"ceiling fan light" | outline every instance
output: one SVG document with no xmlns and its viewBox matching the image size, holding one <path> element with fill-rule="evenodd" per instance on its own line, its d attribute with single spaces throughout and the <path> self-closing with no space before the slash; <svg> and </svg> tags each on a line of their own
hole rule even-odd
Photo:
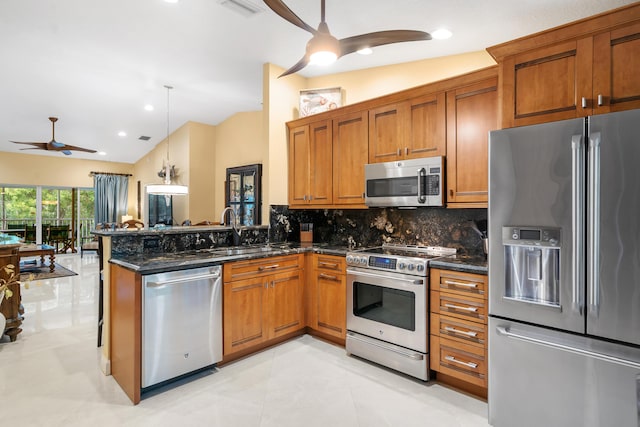
<svg viewBox="0 0 640 427">
<path fill-rule="evenodd" d="M 332 64 L 337 60 L 337 56 L 335 52 L 327 51 L 319 51 L 311 54 L 310 59 L 310 63 L 316 65 L 326 66 Z"/>
<path fill-rule="evenodd" d="M 334 37 L 327 33 L 318 33 L 307 43 L 307 51 L 309 55 L 309 59 L 311 64 L 327 66 L 331 64 L 337 60 L 340 52 L 340 46 L 338 40 Z"/>
</svg>

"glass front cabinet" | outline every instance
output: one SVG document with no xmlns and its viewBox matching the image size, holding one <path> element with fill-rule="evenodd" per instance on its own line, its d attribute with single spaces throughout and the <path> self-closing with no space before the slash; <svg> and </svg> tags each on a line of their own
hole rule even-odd
<svg viewBox="0 0 640 427">
<path fill-rule="evenodd" d="M 262 169 L 261 164 L 255 164 L 246 166 L 227 168 L 226 176 L 225 201 L 225 206 L 231 207 L 234 211 L 240 225 L 248 226 L 261 224 L 261 185 Z"/>
</svg>

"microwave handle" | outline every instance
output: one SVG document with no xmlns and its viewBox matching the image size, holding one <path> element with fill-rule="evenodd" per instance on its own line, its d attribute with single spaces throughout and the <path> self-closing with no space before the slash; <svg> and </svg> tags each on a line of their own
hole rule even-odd
<svg viewBox="0 0 640 427">
<path fill-rule="evenodd" d="M 417 170 L 418 186 L 418 193 L 417 197 L 418 203 L 422 204 L 426 203 L 426 198 L 427 200 L 426 194 L 422 194 L 421 192 L 422 188 L 421 184 L 423 179 L 426 179 L 426 170 L 425 168 L 421 168 Z"/>
</svg>

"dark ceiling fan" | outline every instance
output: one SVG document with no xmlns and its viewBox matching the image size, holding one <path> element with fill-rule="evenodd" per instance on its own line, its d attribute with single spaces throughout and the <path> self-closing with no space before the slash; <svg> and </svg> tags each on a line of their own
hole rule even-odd
<svg viewBox="0 0 640 427">
<path fill-rule="evenodd" d="M 67 155 L 72 155 L 71 150 L 87 152 L 91 153 L 95 153 L 97 150 L 93 150 L 75 146 L 69 145 L 59 142 L 55 140 L 55 122 L 59 119 L 56 117 L 49 117 L 49 119 L 52 123 L 52 137 L 51 141 L 47 142 L 29 142 L 9 141 L 18 144 L 32 145 L 34 147 L 24 148 L 20 150 L 32 150 L 37 149 L 49 151 L 60 151 Z"/>
<path fill-rule="evenodd" d="M 344 38 L 339 40 L 332 36 L 325 21 L 325 0 L 321 0 L 321 22 L 316 30 L 306 23 L 285 5 L 282 0 L 263 0 L 265 4 L 277 14 L 291 23 L 313 34 L 307 45 L 305 54 L 300 61 L 283 73 L 281 77 L 297 72 L 314 60 L 313 55 L 321 51 L 333 60 L 362 49 L 388 44 L 401 42 L 431 40 L 431 34 L 422 31 L 408 30 L 392 30 L 375 32 Z"/>
</svg>

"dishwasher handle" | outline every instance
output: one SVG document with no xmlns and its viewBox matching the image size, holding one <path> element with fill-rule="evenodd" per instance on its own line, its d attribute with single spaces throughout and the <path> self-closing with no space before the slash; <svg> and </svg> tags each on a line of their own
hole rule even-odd
<svg viewBox="0 0 640 427">
<path fill-rule="evenodd" d="M 212 278 L 216 279 L 220 277 L 220 272 L 214 272 L 209 274 L 180 277 L 175 279 L 170 279 L 161 281 L 149 282 L 146 283 L 145 287 L 148 288 L 158 289 L 169 285 L 186 282 L 198 280 L 204 280 Z"/>
</svg>

